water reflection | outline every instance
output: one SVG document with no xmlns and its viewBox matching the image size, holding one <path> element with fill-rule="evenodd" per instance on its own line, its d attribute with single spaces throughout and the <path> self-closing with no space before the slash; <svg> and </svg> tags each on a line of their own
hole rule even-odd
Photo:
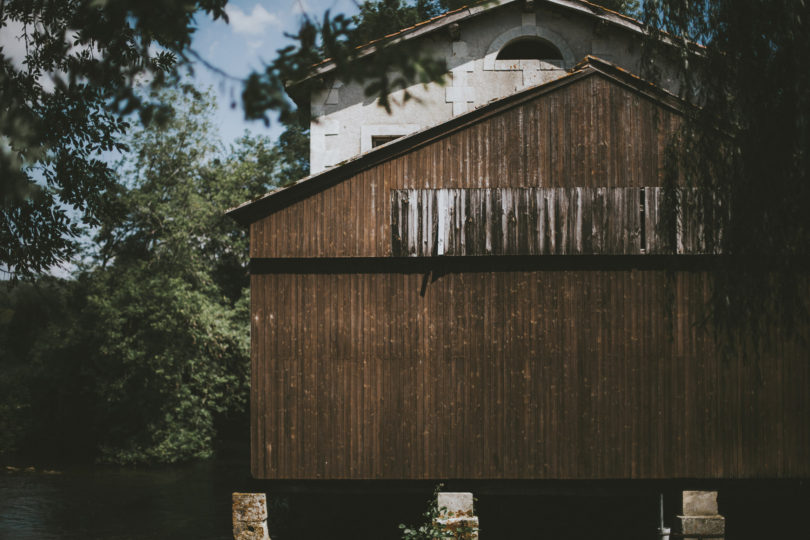
<svg viewBox="0 0 810 540">
<path fill-rule="evenodd" d="M 171 538 L 220 539 L 231 538 L 230 507 L 231 492 L 243 489 L 250 483 L 246 460 L 215 460 L 183 466 L 153 469 L 97 468 L 68 469 L 57 474 L 3 471 L 0 475 L 0 539 L 107 539 L 126 540 Z"/>
</svg>

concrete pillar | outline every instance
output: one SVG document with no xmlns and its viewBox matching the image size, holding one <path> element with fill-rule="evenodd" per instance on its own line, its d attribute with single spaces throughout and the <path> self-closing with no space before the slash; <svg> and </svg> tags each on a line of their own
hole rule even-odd
<svg viewBox="0 0 810 540">
<path fill-rule="evenodd" d="M 439 509 L 439 516 L 436 520 L 436 524 L 444 530 L 454 534 L 450 538 L 469 540 L 478 540 L 479 522 L 478 517 L 474 515 L 472 493 L 464 492 L 439 492 L 437 496 L 437 505 Z"/>
<path fill-rule="evenodd" d="M 705 535 L 714 535 L 713 538 L 722 538 L 725 532 L 725 522 L 724 517 L 718 514 L 717 497 L 717 491 L 683 491 L 682 515 L 678 516 L 681 527 L 681 531 L 685 538 L 695 538 Z"/>
<path fill-rule="evenodd" d="M 232 493 L 232 500 L 233 532 L 234 540 L 270 540 L 267 525 L 267 514 L 266 495 L 263 493 Z"/>
</svg>

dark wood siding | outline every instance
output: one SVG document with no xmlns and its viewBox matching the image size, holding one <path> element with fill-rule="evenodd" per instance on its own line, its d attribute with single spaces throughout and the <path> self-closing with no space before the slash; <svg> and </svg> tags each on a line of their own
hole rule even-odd
<svg viewBox="0 0 810 540">
<path fill-rule="evenodd" d="M 251 223 L 252 280 L 252 472 L 259 478 L 322 479 L 434 479 L 781 478 L 810 476 L 810 387 L 808 350 L 775 335 L 776 349 L 755 360 L 723 359 L 711 333 L 700 326 L 710 288 L 708 274 L 679 256 L 630 255 L 642 242 L 607 250 L 612 256 L 533 253 L 526 234 L 502 235 L 501 242 L 515 247 L 492 254 L 529 255 L 517 268 L 512 257 L 480 257 L 495 262 L 484 268 L 471 257 L 460 257 L 448 267 L 442 258 L 395 257 L 398 217 L 391 209 L 397 190 L 543 190 L 630 193 L 625 202 L 662 185 L 663 148 L 679 121 L 672 109 L 596 73 L 417 146 Z M 662 241 L 651 235 L 658 215 L 657 197 L 648 197 L 644 216 L 613 229 L 626 231 L 646 225 L 646 243 Z M 688 217 L 678 253 L 702 252 L 700 232 Z"/>
<path fill-rule="evenodd" d="M 654 101 L 599 75 L 594 74 L 459 131 L 357 174 L 335 185 L 251 224 L 251 257 L 382 257 L 391 255 L 391 189 L 563 187 L 640 187 L 661 185 L 664 151 L 668 138 L 679 122 L 678 114 Z"/>
<path fill-rule="evenodd" d="M 635 270 L 521 270 L 454 272 L 425 279 L 423 273 L 393 272 L 364 273 L 360 264 L 356 273 L 270 273 L 252 275 L 254 376 L 253 387 L 252 471 L 260 478 L 482 478 L 756 478 L 807 477 L 810 472 L 810 400 L 807 351 L 777 339 L 778 348 L 757 361 L 720 357 L 711 334 L 698 325 L 710 287 L 705 272 L 693 271 Z"/>
</svg>

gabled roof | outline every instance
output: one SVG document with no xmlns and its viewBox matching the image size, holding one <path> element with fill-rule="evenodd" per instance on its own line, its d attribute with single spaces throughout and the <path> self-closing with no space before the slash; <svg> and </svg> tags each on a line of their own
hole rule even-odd
<svg viewBox="0 0 810 540">
<path fill-rule="evenodd" d="M 454 23 L 458 23 L 502 7 L 507 5 L 526 1 L 524 0 L 483 0 L 440 15 L 359 46 L 358 58 L 372 54 L 380 47 L 394 44 L 428 34 L 437 31 Z M 641 22 L 635 19 L 608 9 L 593 3 L 582 0 L 540 0 L 541 3 L 561 8 L 601 20 L 607 23 L 638 34 L 645 34 L 645 28 Z M 312 72 L 303 80 L 311 79 L 330 72 L 335 69 L 336 65 L 332 60 L 327 59 L 313 66 Z M 298 83 L 292 83 L 293 87 Z"/>
<path fill-rule="evenodd" d="M 288 205 L 305 198 L 342 181 L 359 172 L 401 155 L 468 126 L 522 104 L 537 97 L 596 74 L 607 78 L 624 87 L 643 95 L 665 107 L 681 113 L 687 106 L 685 102 L 663 89 L 613 64 L 593 56 L 587 56 L 566 75 L 553 81 L 533 87 L 492 102 L 440 124 L 425 129 L 382 145 L 334 167 L 302 179 L 292 184 L 275 190 L 227 211 L 228 215 L 244 226 Z"/>
</svg>

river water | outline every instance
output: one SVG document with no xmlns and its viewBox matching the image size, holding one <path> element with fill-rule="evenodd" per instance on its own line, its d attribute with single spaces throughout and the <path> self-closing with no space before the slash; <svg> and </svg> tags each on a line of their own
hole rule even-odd
<svg viewBox="0 0 810 540">
<path fill-rule="evenodd" d="M 97 540 L 125 540 L 166 539 L 223 540 L 232 538 L 231 495 L 234 491 L 259 492 L 273 488 L 250 478 L 247 456 L 239 456 L 179 466 L 150 468 L 96 467 L 67 468 L 54 471 L 44 468 L 32 470 L 0 468 L 0 540 Z M 417 522 L 424 507 L 426 495 L 420 491 L 403 495 L 377 493 L 354 488 L 350 493 L 341 493 L 331 489 L 325 492 L 268 494 L 269 529 L 273 540 L 304 539 L 394 539 L 400 536 L 399 522 Z"/>
<path fill-rule="evenodd" d="M 0 471 L 0 539 L 117 539 L 124 540 L 172 538 L 221 539 L 231 538 L 230 493 L 249 482 L 246 462 L 213 460 L 179 467 L 140 469 L 104 467 L 72 468 L 60 471 Z"/>
<path fill-rule="evenodd" d="M 142 469 L 107 467 L 69 468 L 57 471 L 0 470 L 0 539 L 19 540 L 85 539 L 124 540 L 159 539 L 223 540 L 232 538 L 231 515 L 231 493 L 235 491 L 262 491 L 273 487 L 250 479 L 247 458 L 223 458 L 188 465 Z M 577 490 L 564 489 L 555 494 L 533 492 L 532 483 L 525 483 L 525 494 L 479 493 L 476 511 L 481 520 L 482 538 L 497 540 L 536 538 L 573 539 L 596 538 L 653 539 L 657 523 L 657 485 L 639 488 L 626 487 Z M 331 487 L 320 492 L 291 491 L 280 495 L 269 494 L 269 524 L 273 540 L 304 539 L 399 539 L 399 523 L 418 524 L 432 485 L 401 491 L 360 482 L 344 493 Z M 803 520 L 810 503 L 810 486 L 805 482 L 769 483 L 724 483 L 720 491 L 720 512 L 726 516 L 728 539 L 797 538 L 795 531 L 804 529 Z M 679 485 L 671 485 L 667 497 L 667 525 L 671 525 L 678 511 Z M 449 490 L 468 490 L 465 486 L 448 485 Z"/>
</svg>

